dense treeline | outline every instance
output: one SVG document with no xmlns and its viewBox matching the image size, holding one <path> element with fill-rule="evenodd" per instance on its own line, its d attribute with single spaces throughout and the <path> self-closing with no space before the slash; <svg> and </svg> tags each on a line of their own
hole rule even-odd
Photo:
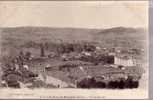
<svg viewBox="0 0 153 100">
<path fill-rule="evenodd" d="M 134 80 L 132 79 L 134 78 L 130 77 L 126 79 L 114 80 L 110 80 L 109 82 L 101 81 L 97 81 L 93 78 L 89 79 L 88 77 L 88 79 L 86 78 L 77 83 L 77 87 L 80 88 L 104 88 L 117 89 L 132 88 L 138 88 L 139 84 L 139 81 L 138 80 Z"/>
</svg>

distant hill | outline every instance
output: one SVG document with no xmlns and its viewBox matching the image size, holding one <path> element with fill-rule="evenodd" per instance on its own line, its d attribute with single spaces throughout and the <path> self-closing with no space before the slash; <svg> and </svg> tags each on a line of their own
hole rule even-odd
<svg viewBox="0 0 153 100">
<path fill-rule="evenodd" d="M 141 45 L 147 41 L 146 38 L 147 31 L 145 29 L 141 28 L 131 28 L 121 27 L 117 27 L 106 29 L 94 29 L 76 28 L 62 28 L 44 27 L 16 27 L 14 28 L 0 28 L 0 33 L 2 37 L 2 41 L 1 39 L 2 44 L 7 45 L 17 46 L 21 44 L 24 44 L 28 42 L 67 42 L 82 41 L 95 42 L 99 42 L 102 44 L 100 45 L 109 46 L 132 46 L 141 47 Z"/>
<path fill-rule="evenodd" d="M 147 42 L 147 30 L 142 28 L 132 28 L 118 27 L 114 27 L 116 28 L 104 29 L 97 33 L 94 37 L 95 39 L 93 40 L 102 41 L 103 45 L 107 46 L 108 45 L 118 47 L 118 46 L 121 47 L 129 47 L 142 48 L 143 45 L 145 45 L 143 44 Z"/>
<path fill-rule="evenodd" d="M 115 27 L 113 28 L 105 29 L 100 32 L 100 33 L 104 34 L 113 33 L 119 34 L 128 33 L 140 33 L 138 32 L 143 33 L 146 31 L 146 30 L 142 28 L 131 28 L 119 27 Z"/>
</svg>

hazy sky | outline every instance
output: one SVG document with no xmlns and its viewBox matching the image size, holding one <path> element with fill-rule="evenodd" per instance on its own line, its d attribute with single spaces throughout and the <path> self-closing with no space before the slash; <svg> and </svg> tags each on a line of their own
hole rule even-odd
<svg viewBox="0 0 153 100">
<path fill-rule="evenodd" d="M 106 28 L 119 26 L 134 27 L 148 27 L 148 2 L 146 1 L 138 1 L 132 2 L 126 1 L 90 1 L 92 2 L 86 1 L 83 2 L 79 1 L 58 1 L 60 2 L 54 1 L 12 1 L 14 2 L 9 1 L 3 2 L 1 0 L 0 5 L 0 27 L 6 27 L 27 26 L 39 26 L 60 27 L 72 27 L 93 28 Z"/>
</svg>

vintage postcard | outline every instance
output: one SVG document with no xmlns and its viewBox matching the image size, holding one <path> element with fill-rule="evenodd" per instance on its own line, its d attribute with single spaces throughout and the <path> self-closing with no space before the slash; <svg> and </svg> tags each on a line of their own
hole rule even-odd
<svg viewBox="0 0 153 100">
<path fill-rule="evenodd" d="M 148 21 L 148 1 L 0 1 L 0 98 L 3 99 L 55 99 L 148 99 L 149 69 L 149 44 Z"/>
</svg>

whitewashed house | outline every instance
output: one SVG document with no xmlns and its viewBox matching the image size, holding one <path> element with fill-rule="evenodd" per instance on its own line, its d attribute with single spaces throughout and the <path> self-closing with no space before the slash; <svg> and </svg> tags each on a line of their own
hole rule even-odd
<svg viewBox="0 0 153 100">
<path fill-rule="evenodd" d="M 129 66 L 135 66 L 136 64 L 134 59 L 130 58 L 119 57 L 115 56 L 114 59 L 114 64 L 116 65 Z"/>
</svg>

